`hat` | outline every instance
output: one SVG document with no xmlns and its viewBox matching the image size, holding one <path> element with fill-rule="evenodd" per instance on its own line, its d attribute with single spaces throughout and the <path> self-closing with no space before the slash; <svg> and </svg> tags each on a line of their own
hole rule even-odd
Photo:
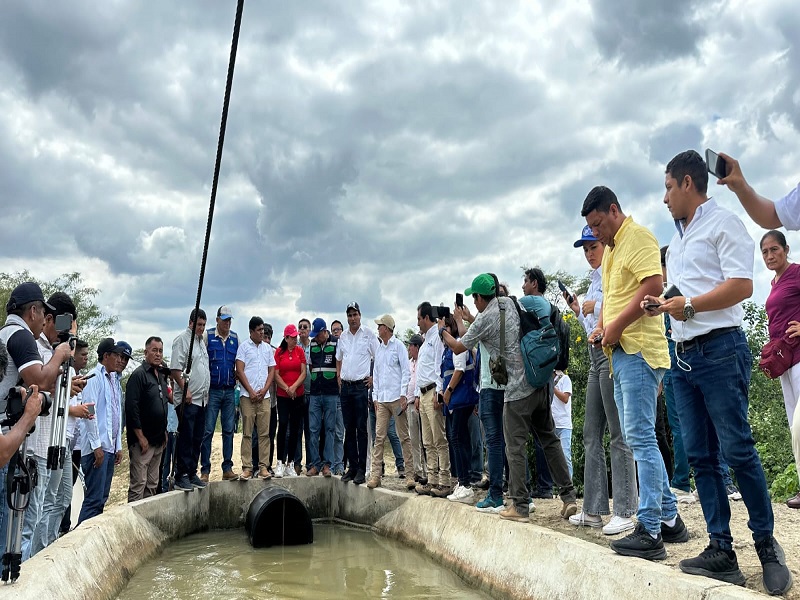
<svg viewBox="0 0 800 600">
<path fill-rule="evenodd" d="M 102 339 L 98 345 L 97 350 L 98 358 L 101 359 L 107 353 L 113 353 L 122 354 L 121 348 L 116 345 L 113 338 L 108 337 Z"/>
<path fill-rule="evenodd" d="M 409 346 L 410 345 L 414 345 L 420 347 L 422 346 L 424 342 L 424 338 L 419 334 L 415 334 L 411 336 L 411 337 L 408 341 Z"/>
<path fill-rule="evenodd" d="M 496 286 L 493 277 L 487 273 L 485 273 L 477 276 L 472 282 L 471 286 L 465 290 L 464 294 L 467 296 L 471 296 L 475 294 L 486 296 L 494 296 L 496 292 Z"/>
<path fill-rule="evenodd" d="M 395 322 L 392 316 L 388 314 L 386 314 L 376 319 L 375 318 L 375 322 L 378 326 L 382 324 L 386 326 L 391 330 L 394 331 L 395 327 Z"/>
<path fill-rule="evenodd" d="M 284 332 L 284 337 L 296 337 L 299 335 L 297 327 L 293 324 L 290 324 L 285 327 Z"/>
<path fill-rule="evenodd" d="M 226 320 L 232 319 L 232 314 L 230 310 L 226 305 L 223 305 L 218 308 L 217 317 L 221 319 Z"/>
<path fill-rule="evenodd" d="M 584 242 L 588 242 L 599 241 L 593 234 L 592 229 L 588 224 L 582 229 L 581 238 L 574 243 L 574 247 L 577 248 L 581 247 Z"/>
<path fill-rule="evenodd" d="M 9 312 L 17 309 L 28 303 L 38 301 L 42 302 L 49 311 L 55 311 L 56 309 L 45 301 L 43 293 L 39 285 L 34 282 L 26 282 L 19 285 L 12 291 L 6 306 L 6 311 Z"/>
<path fill-rule="evenodd" d="M 118 353 L 128 358 L 132 358 L 132 347 L 127 342 L 123 341 L 119 341 L 115 343 L 115 348 Z"/>
<path fill-rule="evenodd" d="M 320 318 L 315 318 L 312 325 L 312 330 L 308 337 L 314 338 L 327 329 L 327 325 L 324 319 Z"/>
<path fill-rule="evenodd" d="M 352 301 L 347 305 L 347 309 L 346 310 L 354 309 L 355 310 L 360 314 L 361 313 L 359 305 L 356 301 Z"/>
</svg>

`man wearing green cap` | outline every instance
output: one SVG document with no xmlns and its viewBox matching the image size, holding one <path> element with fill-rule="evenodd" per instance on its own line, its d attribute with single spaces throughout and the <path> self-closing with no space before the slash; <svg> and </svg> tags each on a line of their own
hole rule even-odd
<svg viewBox="0 0 800 600">
<path fill-rule="evenodd" d="M 491 274 L 481 274 L 474 279 L 471 286 L 463 293 L 472 297 L 479 314 L 461 339 L 457 340 L 445 330 L 442 335 L 443 342 L 456 353 L 461 353 L 473 348 L 481 341 L 490 355 L 482 359 L 495 361 L 501 353 L 505 358 L 508 377 L 504 398 L 503 425 L 509 469 L 509 498 L 513 503 L 500 513 L 501 518 L 518 521 L 527 521 L 529 514 L 529 496 L 526 485 L 526 463 L 525 446 L 531 429 L 536 433 L 547 453 L 551 470 L 555 483 L 559 486 L 562 503 L 561 516 L 566 519 L 577 512 L 575 492 L 554 426 L 549 406 L 551 398 L 547 386 L 534 390 L 527 381 L 519 343 L 520 327 L 520 318 L 513 298 L 497 297 L 497 282 Z M 500 345 L 501 310 L 504 314 L 504 349 Z M 455 312 L 456 318 L 462 318 L 464 313 L 457 306 Z M 551 447 L 558 451 L 552 453 L 547 450 Z"/>
</svg>

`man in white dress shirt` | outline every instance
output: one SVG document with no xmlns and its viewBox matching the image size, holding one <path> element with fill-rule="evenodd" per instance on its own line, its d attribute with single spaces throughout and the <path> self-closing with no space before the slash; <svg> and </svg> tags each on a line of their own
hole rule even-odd
<svg viewBox="0 0 800 600">
<path fill-rule="evenodd" d="M 411 465 L 412 453 L 406 409 L 408 405 L 407 390 L 410 377 L 408 354 L 404 344 L 394 336 L 395 322 L 391 315 L 386 314 L 374 321 L 378 327 L 379 343 L 375 353 L 375 361 L 373 375 L 373 397 L 376 419 L 376 431 L 373 449 L 371 476 L 367 486 L 371 488 L 378 487 L 381 482 L 380 476 L 383 465 L 384 443 L 390 418 L 394 415 L 396 427 L 401 442 L 404 464 Z M 410 468 L 407 470 L 406 485 L 409 490 L 417 486 Z"/>
</svg>

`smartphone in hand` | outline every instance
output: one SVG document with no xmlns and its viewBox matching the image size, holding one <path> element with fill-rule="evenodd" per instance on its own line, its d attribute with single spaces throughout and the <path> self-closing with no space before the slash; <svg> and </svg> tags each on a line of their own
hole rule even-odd
<svg viewBox="0 0 800 600">
<path fill-rule="evenodd" d="M 567 294 L 567 301 L 570 305 L 574 300 L 574 296 L 572 294 L 561 280 L 557 281 L 559 289 L 564 293 Z"/>
<path fill-rule="evenodd" d="M 456 307 L 463 308 L 464 304 L 463 303 L 464 297 L 463 299 L 463 294 L 459 293 L 456 293 L 455 300 Z"/>
<path fill-rule="evenodd" d="M 727 166 L 725 160 L 716 153 L 710 149 L 706 149 L 706 162 L 708 171 L 719 179 L 726 177 L 727 173 Z"/>
</svg>

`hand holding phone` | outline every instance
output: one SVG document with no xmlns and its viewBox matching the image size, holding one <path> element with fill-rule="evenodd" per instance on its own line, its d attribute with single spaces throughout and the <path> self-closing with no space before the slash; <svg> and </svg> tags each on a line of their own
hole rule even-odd
<svg viewBox="0 0 800 600">
<path fill-rule="evenodd" d="M 459 293 L 456 293 L 455 302 L 456 306 L 460 308 L 463 308 L 463 303 L 464 297 L 463 299 L 463 294 Z"/>
<path fill-rule="evenodd" d="M 683 296 L 679 289 L 675 285 L 671 285 L 665 292 L 663 295 L 663 299 L 670 299 L 679 296 Z"/>
<path fill-rule="evenodd" d="M 660 308 L 661 304 L 659 303 L 652 302 L 645 304 L 644 309 L 650 311 L 656 311 Z"/>
<path fill-rule="evenodd" d="M 563 293 L 567 295 L 567 301 L 570 305 L 574 301 L 574 297 L 565 285 L 561 280 L 557 281 L 559 289 L 563 292 Z"/>
</svg>

